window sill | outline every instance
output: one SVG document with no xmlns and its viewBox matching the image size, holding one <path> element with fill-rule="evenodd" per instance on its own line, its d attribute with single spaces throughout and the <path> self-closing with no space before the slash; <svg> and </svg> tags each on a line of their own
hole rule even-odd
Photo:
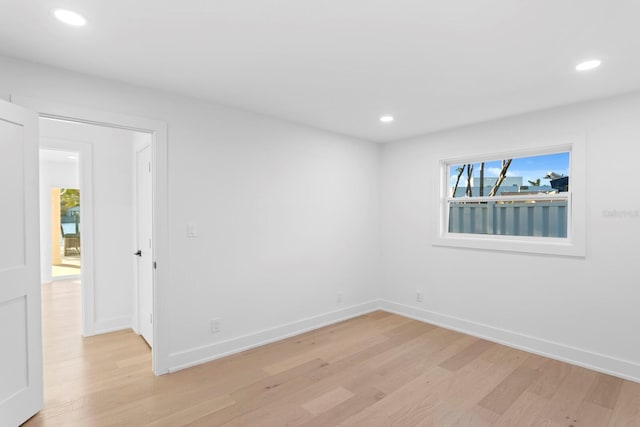
<svg viewBox="0 0 640 427">
<path fill-rule="evenodd" d="M 585 257 L 586 253 L 584 242 L 575 242 L 565 238 L 533 237 L 510 236 L 490 235 L 477 235 L 458 233 L 447 233 L 442 236 L 438 236 L 434 239 L 433 246 L 438 247 L 448 247 L 522 253 L 558 256 L 579 257 Z"/>
</svg>

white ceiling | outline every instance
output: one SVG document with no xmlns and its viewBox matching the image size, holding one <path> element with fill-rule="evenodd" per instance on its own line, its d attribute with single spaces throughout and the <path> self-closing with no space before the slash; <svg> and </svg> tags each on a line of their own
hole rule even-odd
<svg viewBox="0 0 640 427">
<path fill-rule="evenodd" d="M 214 101 L 369 140 L 390 141 L 431 131 L 640 89 L 640 2 L 636 0 L 191 0 L 175 1 L 139 0 L 0 0 L 0 53 L 94 75 Z M 51 10 L 58 7 L 72 9 L 86 16 L 89 25 L 79 28 L 68 27 L 52 18 Z M 596 57 L 604 60 L 600 69 L 580 74 L 573 69 L 579 61 Z M 377 118 L 385 112 L 396 116 L 396 122 L 382 125 Z"/>
</svg>

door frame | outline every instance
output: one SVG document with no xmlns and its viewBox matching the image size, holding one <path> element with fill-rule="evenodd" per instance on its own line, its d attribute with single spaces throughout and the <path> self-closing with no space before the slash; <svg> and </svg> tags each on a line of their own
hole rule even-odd
<svg viewBox="0 0 640 427">
<path fill-rule="evenodd" d="M 151 144 L 152 148 L 153 223 L 152 238 L 154 242 L 152 257 L 155 266 L 153 277 L 154 284 L 153 301 L 154 320 L 153 326 L 152 370 L 157 376 L 169 372 L 169 337 L 170 333 L 168 317 L 169 309 L 168 281 L 169 275 L 168 200 L 168 131 L 166 122 L 130 115 L 96 110 L 80 106 L 59 103 L 16 95 L 11 95 L 11 102 L 35 111 L 39 117 L 82 123 L 99 125 L 149 133 L 152 138 Z"/>
</svg>

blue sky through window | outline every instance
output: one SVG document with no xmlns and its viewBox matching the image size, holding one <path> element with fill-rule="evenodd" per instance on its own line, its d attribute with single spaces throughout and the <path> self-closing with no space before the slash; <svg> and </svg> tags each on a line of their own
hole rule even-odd
<svg viewBox="0 0 640 427">
<path fill-rule="evenodd" d="M 541 186 L 550 185 L 550 180 L 543 177 L 548 173 L 553 172 L 559 175 L 569 176 L 569 152 L 558 153 L 518 158 L 513 158 L 512 162 L 507 172 L 507 177 L 522 177 L 522 185 L 530 185 L 528 181 L 536 181 L 539 177 Z M 501 160 L 485 161 L 485 178 L 497 177 L 501 169 Z M 450 165 L 450 182 L 451 186 L 455 185 L 456 178 L 458 174 L 457 169 L 464 165 Z M 480 162 L 473 163 L 473 181 L 475 185 L 479 185 Z M 467 171 L 466 168 L 459 182 L 459 188 L 466 186 Z"/>
</svg>

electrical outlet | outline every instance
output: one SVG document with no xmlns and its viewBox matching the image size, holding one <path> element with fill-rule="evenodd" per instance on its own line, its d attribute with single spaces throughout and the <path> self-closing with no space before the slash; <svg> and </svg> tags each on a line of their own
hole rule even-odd
<svg viewBox="0 0 640 427">
<path fill-rule="evenodd" d="M 344 293 L 341 292 L 337 293 L 336 301 L 339 305 L 340 304 L 343 302 L 343 294 Z"/>
<path fill-rule="evenodd" d="M 211 320 L 211 333 L 216 333 L 220 332 L 220 319 L 216 318 Z"/>
<path fill-rule="evenodd" d="M 416 302 L 423 302 L 423 292 L 421 291 L 417 291 L 416 294 Z"/>
</svg>

